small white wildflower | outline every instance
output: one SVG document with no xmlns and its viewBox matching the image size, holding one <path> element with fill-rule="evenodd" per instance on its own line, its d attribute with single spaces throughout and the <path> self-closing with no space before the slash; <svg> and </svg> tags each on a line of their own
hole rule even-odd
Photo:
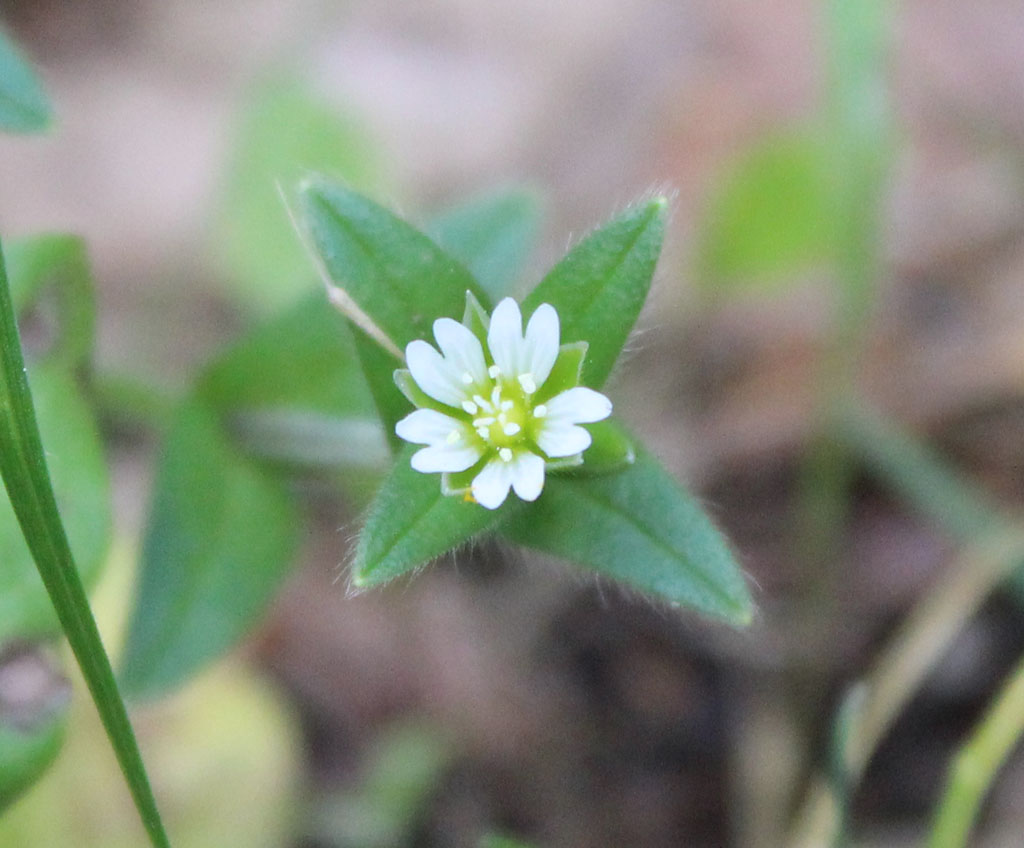
<svg viewBox="0 0 1024 848">
<path fill-rule="evenodd" d="M 406 347 L 407 370 L 395 372 L 398 385 L 419 408 L 396 424 L 396 435 L 411 443 L 427 445 L 412 456 L 412 468 L 425 473 L 444 472 L 443 489 L 451 494 L 467 488 L 476 502 L 491 510 L 504 503 L 511 488 L 523 501 L 536 501 L 543 488 L 545 468 L 552 460 L 571 465 L 591 443 L 591 434 L 579 424 L 599 421 L 609 416 L 613 405 L 602 393 L 577 385 L 584 344 L 560 346 L 559 316 L 550 304 L 542 304 L 534 311 L 523 334 L 521 310 L 515 301 L 507 297 L 496 306 L 486 330 L 486 347 L 470 327 L 447 317 L 436 320 L 432 329 L 440 352 L 424 340 L 413 341 Z M 562 370 L 557 381 L 547 382 L 559 358 L 564 355 L 576 368 Z M 460 472 L 472 478 L 462 482 Z"/>
</svg>

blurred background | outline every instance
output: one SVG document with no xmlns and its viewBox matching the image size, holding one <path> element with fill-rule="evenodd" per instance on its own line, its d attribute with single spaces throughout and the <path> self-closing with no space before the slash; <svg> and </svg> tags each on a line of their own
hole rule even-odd
<svg viewBox="0 0 1024 848">
<path fill-rule="evenodd" d="M 831 381 L 847 382 L 1008 510 L 1019 509 L 1024 489 L 1024 8 L 1010 0 L 907 0 L 888 9 L 875 99 L 852 118 L 842 110 L 842 14 L 830 26 L 825 4 L 792 0 L 583 0 L 487 4 L 464 0 L 373 2 L 4 0 L 2 22 L 32 58 L 53 100 L 58 122 L 47 137 L 0 136 L 0 232 L 7 238 L 63 230 L 85 237 L 98 286 L 96 372 L 144 383 L 169 400 L 185 394 L 203 364 L 242 333 L 318 287 L 279 192 L 310 170 L 327 170 L 417 223 L 489 189 L 525 185 L 545 211 L 525 280 L 534 281 L 582 234 L 650 191 L 672 191 L 674 212 L 651 298 L 611 389 L 619 413 L 702 501 L 728 535 L 754 586 L 759 619 L 737 634 L 527 554 L 486 543 L 392 588 L 346 598 L 344 568 L 363 502 L 359 494 L 304 490 L 308 520 L 296 563 L 272 606 L 242 646 L 183 690 L 137 711 L 145 751 L 178 846 L 476 846 L 483 833 L 504 832 L 541 846 L 764 846 L 784 844 L 787 824 L 827 746 L 829 720 L 843 692 L 954 557 L 956 536 L 914 510 L 855 462 L 825 558 L 798 555 L 804 470 Z M 1020 595 L 997 592 L 951 643 L 873 760 L 851 802 L 852 831 L 864 845 L 916 845 L 942 788 L 948 760 L 1024 647 Z M 4 817 L 12 845 L 139 845 L 142 837 L 88 704 L 79 697 L 67 746 L 55 770 Z M 152 486 L 157 435 L 107 410 L 101 421 L 113 479 L 115 552 L 97 597 L 111 642 L 119 641 Z M 1012 845 L 1024 824 L 1024 758 L 1011 761 L 986 809 L 980 844 Z M 843 207 L 842 141 L 867 126 L 877 193 Z M 831 263 L 833 240 L 863 224 L 841 214 L 867 217 L 865 268 Z M 870 277 L 870 298 L 837 296 L 836 279 Z"/>
</svg>

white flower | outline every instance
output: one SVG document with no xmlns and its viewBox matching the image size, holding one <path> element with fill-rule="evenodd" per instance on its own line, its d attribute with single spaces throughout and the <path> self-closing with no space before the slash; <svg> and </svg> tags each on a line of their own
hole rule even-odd
<svg viewBox="0 0 1024 848">
<path fill-rule="evenodd" d="M 396 424 L 396 435 L 414 444 L 427 445 L 412 456 L 411 467 L 425 473 L 443 472 L 442 489 L 450 495 L 469 490 L 475 502 L 494 510 L 504 502 L 511 488 L 523 501 L 536 501 L 542 490 L 546 468 L 579 463 L 592 435 L 579 424 L 599 421 L 609 416 L 613 407 L 606 396 L 578 384 L 586 343 L 559 345 L 560 328 L 557 312 L 549 303 L 535 309 L 523 334 L 521 309 L 510 297 L 500 302 L 489 319 L 468 292 L 467 313 L 462 325 L 451 318 L 439 318 L 432 327 L 439 350 L 419 339 L 406 347 L 407 370 L 396 371 L 396 384 L 418 408 Z"/>
</svg>

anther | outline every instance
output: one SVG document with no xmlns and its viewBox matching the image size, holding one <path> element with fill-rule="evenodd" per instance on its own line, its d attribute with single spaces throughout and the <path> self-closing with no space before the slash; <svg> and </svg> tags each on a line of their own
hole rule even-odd
<svg viewBox="0 0 1024 848">
<path fill-rule="evenodd" d="M 499 450 L 499 455 L 502 460 L 507 463 L 511 461 L 513 457 L 513 453 L 511 449 L 506 447 Z"/>
<path fill-rule="evenodd" d="M 513 436 L 520 432 L 521 428 L 519 424 L 512 422 L 506 423 L 503 427 L 503 431 L 506 436 Z"/>
<path fill-rule="evenodd" d="M 482 409 L 487 412 L 494 412 L 493 406 L 479 394 L 473 395 L 473 401 Z"/>
<path fill-rule="evenodd" d="M 474 381 L 473 376 L 468 372 L 464 372 L 461 376 L 462 382 L 467 385 L 471 385 Z"/>
<path fill-rule="evenodd" d="M 479 427 L 475 430 L 481 438 L 488 441 L 489 433 L 489 429 L 485 427 Z"/>
<path fill-rule="evenodd" d="M 497 379 L 498 375 L 499 377 L 501 373 L 500 367 L 496 365 L 491 365 L 488 369 L 488 375 L 493 379 Z"/>
<path fill-rule="evenodd" d="M 534 408 L 533 413 L 534 417 L 539 418 L 544 417 L 547 413 L 547 408 L 544 404 L 540 404 Z"/>
<path fill-rule="evenodd" d="M 471 401 L 467 400 L 462 402 L 461 406 L 467 413 L 471 415 L 475 415 L 479 411 L 477 404 Z"/>
</svg>

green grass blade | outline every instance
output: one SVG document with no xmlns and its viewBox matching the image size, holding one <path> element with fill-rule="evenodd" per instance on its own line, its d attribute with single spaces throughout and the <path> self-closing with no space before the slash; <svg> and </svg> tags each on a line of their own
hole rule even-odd
<svg viewBox="0 0 1024 848">
<path fill-rule="evenodd" d="M 163 848 L 169 846 L 129 720 L 71 553 L 50 482 L 28 384 L 14 313 L 0 248 L 0 471 L 26 540 L 98 710 L 153 846 Z"/>
<path fill-rule="evenodd" d="M 966 846 L 983 800 L 1001 768 L 1024 734 L 1024 660 L 1014 670 L 1010 678 L 953 762 L 946 790 L 937 809 L 932 831 L 928 843 L 928 848 L 962 848 Z"/>
</svg>

